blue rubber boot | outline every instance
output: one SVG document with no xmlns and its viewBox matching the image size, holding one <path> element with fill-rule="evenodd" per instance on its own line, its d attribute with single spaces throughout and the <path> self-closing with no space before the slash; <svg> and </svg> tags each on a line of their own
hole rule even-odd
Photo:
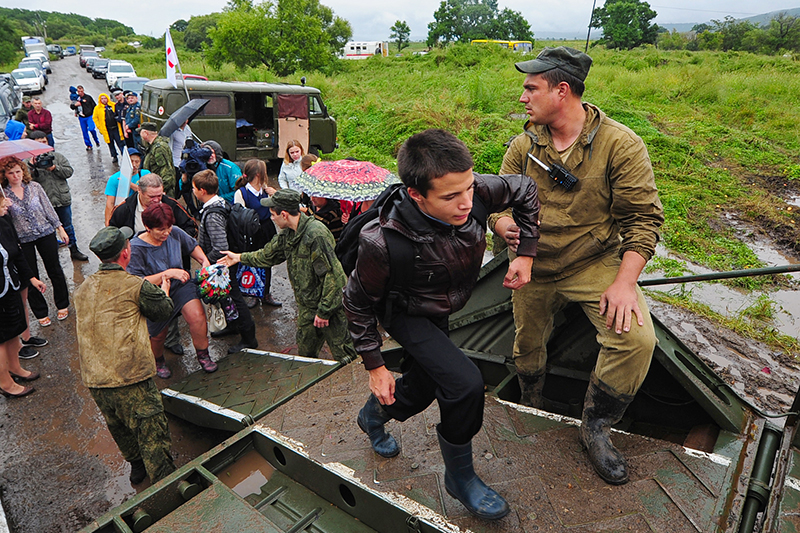
<svg viewBox="0 0 800 533">
<path fill-rule="evenodd" d="M 461 502 L 469 512 L 481 518 L 489 520 L 497 520 L 507 515 L 510 511 L 508 504 L 496 491 L 486 485 L 475 473 L 473 465 L 472 444 L 454 445 L 445 440 L 440 433 L 437 426 L 437 434 L 446 469 L 445 474 L 445 486 L 447 493 Z"/>
<path fill-rule="evenodd" d="M 371 395 L 364 406 L 360 411 L 357 420 L 357 424 L 362 431 L 367 434 L 369 438 L 374 451 L 383 457 L 388 458 L 395 457 L 400 453 L 400 449 L 394 437 L 385 431 L 384 424 L 392 419 L 374 395 Z"/>
</svg>

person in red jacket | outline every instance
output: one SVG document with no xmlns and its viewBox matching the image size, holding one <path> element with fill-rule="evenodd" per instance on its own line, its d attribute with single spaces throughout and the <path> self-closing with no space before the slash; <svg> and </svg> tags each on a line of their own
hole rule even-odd
<svg viewBox="0 0 800 533">
<path fill-rule="evenodd" d="M 31 100 L 33 109 L 28 112 L 29 127 L 34 131 L 43 131 L 46 135 L 48 146 L 54 147 L 54 139 L 52 133 L 52 116 L 50 112 L 44 108 L 41 99 L 37 97 L 33 97 Z"/>
</svg>

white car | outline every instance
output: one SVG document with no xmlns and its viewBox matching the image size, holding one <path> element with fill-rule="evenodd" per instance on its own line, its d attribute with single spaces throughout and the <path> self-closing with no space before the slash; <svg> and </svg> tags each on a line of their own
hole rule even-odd
<svg viewBox="0 0 800 533">
<path fill-rule="evenodd" d="M 36 93 L 42 93 L 45 89 L 45 83 L 43 73 L 37 69 L 31 68 L 23 68 L 12 70 L 12 76 L 22 88 L 22 92 L 27 94 Z"/>
<path fill-rule="evenodd" d="M 125 61 L 115 60 L 110 60 L 108 66 L 108 71 L 106 75 L 106 79 L 108 87 L 111 88 L 118 79 L 123 78 L 137 77 L 137 74 L 131 64 Z"/>
<path fill-rule="evenodd" d="M 50 65 L 49 59 L 44 53 L 38 52 L 33 52 L 28 55 L 31 57 L 37 57 L 41 59 L 42 64 L 44 68 L 47 73 L 52 73 Z"/>
</svg>

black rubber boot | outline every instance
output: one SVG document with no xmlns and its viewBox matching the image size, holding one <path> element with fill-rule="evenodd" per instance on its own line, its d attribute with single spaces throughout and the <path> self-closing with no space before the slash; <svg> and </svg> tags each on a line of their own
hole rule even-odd
<svg viewBox="0 0 800 533">
<path fill-rule="evenodd" d="M 213 332 L 210 334 L 212 338 L 218 338 L 226 336 L 233 335 L 237 333 L 237 329 L 229 323 L 224 329 L 218 332 Z"/>
<path fill-rule="evenodd" d="M 132 484 L 136 485 L 142 482 L 147 476 L 146 468 L 142 459 L 137 459 L 139 460 L 130 461 L 131 467 L 131 471 L 129 479 Z"/>
<path fill-rule="evenodd" d="M 448 494 L 460 501 L 470 513 L 487 520 L 497 520 L 507 515 L 510 509 L 505 499 L 494 490 L 486 485 L 475 473 L 473 465 L 472 446 L 471 442 L 461 445 L 451 444 L 442 437 L 437 426 L 437 434 L 446 469 L 445 474 L 445 487 Z"/>
<path fill-rule="evenodd" d="M 629 479 L 626 460 L 619 450 L 614 447 L 610 437 L 610 428 L 621 420 L 628 406 L 633 401 L 633 396 L 615 394 L 611 388 L 604 384 L 592 373 L 588 390 L 585 397 L 580 435 L 581 442 L 586 449 L 591 462 L 598 475 L 609 484 L 616 485 L 627 483 Z"/>
<path fill-rule="evenodd" d="M 73 244 L 69 246 L 71 258 L 74 260 L 83 261 L 88 261 L 88 256 L 79 250 L 76 244 Z"/>
<path fill-rule="evenodd" d="M 521 395 L 519 403 L 524 406 L 540 409 L 544 408 L 543 396 L 542 395 L 546 377 L 546 372 L 543 370 L 532 375 L 528 375 L 519 373 L 517 375 L 520 387 Z"/>
<path fill-rule="evenodd" d="M 357 420 L 357 424 L 362 431 L 367 434 L 369 438 L 374 451 L 383 457 L 388 458 L 395 457 L 400 453 L 400 449 L 394 437 L 385 431 L 384 425 L 392 418 L 382 406 L 374 395 L 370 395 L 366 403 L 359 413 Z"/>
<path fill-rule="evenodd" d="M 240 342 L 232 346 L 228 349 L 228 353 L 231 354 L 239 352 L 247 348 L 254 349 L 258 347 L 258 342 L 256 338 L 255 331 L 255 326 L 251 326 L 248 330 L 241 332 L 241 338 Z"/>
</svg>

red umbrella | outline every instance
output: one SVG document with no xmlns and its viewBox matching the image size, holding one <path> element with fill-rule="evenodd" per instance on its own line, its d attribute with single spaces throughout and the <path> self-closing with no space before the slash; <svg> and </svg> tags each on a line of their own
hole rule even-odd
<svg viewBox="0 0 800 533">
<path fill-rule="evenodd" d="M 11 156 L 15 156 L 21 159 L 25 159 L 55 150 L 51 146 L 29 139 L 19 139 L 21 140 L 6 141 L 0 142 L 0 158 Z"/>
</svg>

